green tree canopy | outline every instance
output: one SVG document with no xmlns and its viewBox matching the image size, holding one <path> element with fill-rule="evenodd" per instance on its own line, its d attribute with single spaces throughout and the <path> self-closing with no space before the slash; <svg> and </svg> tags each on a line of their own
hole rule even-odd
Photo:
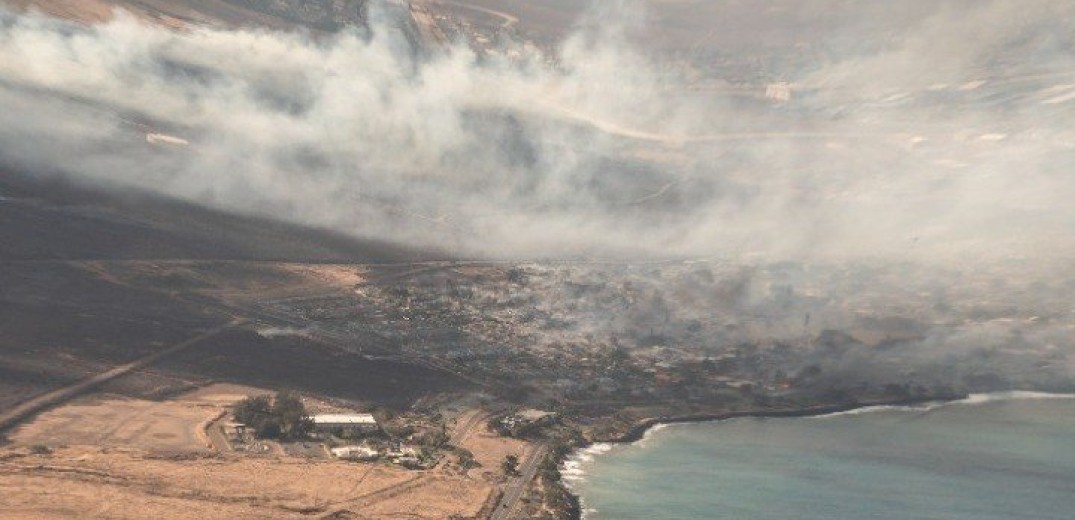
<svg viewBox="0 0 1075 520">
<path fill-rule="evenodd" d="M 251 397 L 242 400 L 235 405 L 233 411 L 235 419 L 253 429 L 258 438 L 273 438 L 296 439 L 302 438 L 309 434 L 313 426 L 300 397 L 295 393 L 284 391 L 278 393 L 273 400 L 267 395 Z"/>
</svg>

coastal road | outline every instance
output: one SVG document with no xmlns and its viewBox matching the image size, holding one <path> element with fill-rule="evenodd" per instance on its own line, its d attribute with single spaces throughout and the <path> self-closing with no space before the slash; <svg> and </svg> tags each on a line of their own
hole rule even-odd
<svg viewBox="0 0 1075 520">
<path fill-rule="evenodd" d="M 511 518 L 518 501 L 535 477 L 540 463 L 548 449 L 547 444 L 541 444 L 534 447 L 520 468 L 520 475 L 509 484 L 497 507 L 490 516 L 489 520 L 506 520 Z"/>
<path fill-rule="evenodd" d="M 229 323 L 213 328 L 168 348 L 148 355 L 126 364 L 121 365 L 76 383 L 34 397 L 0 414 L 0 432 L 7 430 L 24 420 L 44 410 L 73 398 L 94 388 L 132 372 L 144 368 L 160 359 L 188 348 L 206 339 L 245 322 L 238 319 Z"/>
</svg>

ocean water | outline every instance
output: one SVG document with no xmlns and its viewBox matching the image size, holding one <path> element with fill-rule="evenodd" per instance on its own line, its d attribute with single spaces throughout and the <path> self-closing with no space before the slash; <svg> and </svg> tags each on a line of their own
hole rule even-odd
<svg viewBox="0 0 1075 520">
<path fill-rule="evenodd" d="M 670 425 L 651 430 L 641 442 L 624 445 L 595 445 L 565 462 L 564 475 L 570 487 L 582 497 L 586 520 L 689 519 L 911 520 L 916 519 L 971 520 L 1075 520 L 1075 396 L 1016 392 L 976 395 L 961 402 L 915 407 L 877 407 L 813 418 L 739 419 L 713 423 Z"/>
</svg>

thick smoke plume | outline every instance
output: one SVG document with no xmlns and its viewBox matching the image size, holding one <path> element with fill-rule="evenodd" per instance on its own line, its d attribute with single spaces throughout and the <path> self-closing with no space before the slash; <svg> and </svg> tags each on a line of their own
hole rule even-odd
<svg viewBox="0 0 1075 520">
<path fill-rule="evenodd" d="M 84 180 L 143 188 L 237 212 L 268 215 L 363 236 L 445 248 L 463 256 L 542 257 L 586 255 L 761 256 L 773 259 L 905 258 L 937 262 L 1069 255 L 1073 245 L 1075 183 L 1070 179 L 1075 139 L 1070 123 L 1075 102 L 1075 37 L 1069 23 L 1075 10 L 1067 1 L 940 3 L 899 30 L 879 35 L 856 31 L 856 23 L 817 35 L 807 58 L 781 70 L 777 56 L 761 78 L 718 77 L 701 88 L 690 72 L 631 42 L 648 18 L 636 10 L 614 17 L 609 9 L 585 16 L 551 56 L 534 50 L 481 56 L 459 43 L 445 50 L 423 50 L 390 10 L 378 10 L 371 25 L 325 36 L 243 29 L 154 27 L 122 15 L 103 25 L 82 26 L 34 15 L 0 14 L 0 154 L 28 171 L 59 172 Z M 883 16 L 873 4 L 861 17 Z"/>
<path fill-rule="evenodd" d="M 802 379 L 821 373 L 852 386 L 864 382 L 1070 388 L 1075 365 L 1071 262 L 1075 241 L 1075 113 L 1075 5 L 1065 1 L 759 2 L 718 2 L 688 22 L 714 25 L 686 56 L 647 42 L 651 21 L 684 6 L 663 1 L 649 13 L 611 1 L 583 16 L 553 51 L 517 44 L 498 53 L 476 52 L 463 43 L 435 49 L 418 41 L 406 13 L 382 5 L 368 26 L 328 35 L 203 27 L 177 30 L 153 26 L 121 14 L 106 24 L 84 26 L 39 16 L 0 12 L 0 161 L 40 175 L 60 174 L 91 183 L 148 190 L 236 212 L 268 216 L 367 237 L 450 251 L 460 257 L 535 258 L 690 259 L 673 267 L 530 268 L 533 287 L 514 295 L 566 332 L 540 336 L 563 345 L 602 341 L 634 347 L 692 346 L 719 357 L 732 345 L 768 346 L 755 356 Z M 502 293 L 474 314 L 516 309 Z M 751 16 L 722 18 L 724 11 Z"/>
</svg>

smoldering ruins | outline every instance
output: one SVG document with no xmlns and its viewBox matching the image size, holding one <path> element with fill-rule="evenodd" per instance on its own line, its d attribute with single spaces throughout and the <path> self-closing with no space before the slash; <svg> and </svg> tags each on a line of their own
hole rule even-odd
<svg viewBox="0 0 1075 520">
<path fill-rule="evenodd" d="M 592 8 L 554 48 L 514 30 L 482 38 L 434 17 L 429 24 L 397 4 L 371 4 L 334 34 L 201 25 L 171 30 L 122 14 L 107 23 L 85 26 L 32 14 L 3 14 L 3 159 L 17 168 L 106 186 L 147 190 L 233 212 L 276 218 L 410 246 L 434 247 L 466 259 L 606 259 L 621 263 L 670 258 L 739 266 L 698 280 L 716 295 L 737 284 L 750 295 L 713 296 L 743 316 L 678 340 L 702 347 L 748 341 L 793 343 L 831 329 L 846 332 L 865 323 L 888 324 L 858 340 L 867 344 L 915 337 L 917 355 L 936 358 L 1027 342 L 1060 353 L 1071 310 L 1052 291 L 1070 284 L 1063 269 L 1071 252 L 1072 184 L 1067 177 L 1074 142 L 1069 125 L 1072 33 L 1062 23 L 1071 6 L 1049 1 L 1026 7 L 996 2 L 914 7 L 885 38 L 865 38 L 876 5 L 849 11 L 864 27 L 825 23 L 808 15 L 786 30 L 816 30 L 806 42 L 788 36 L 731 48 L 700 44 L 686 55 L 639 45 L 649 18 L 639 2 Z M 692 302 L 665 297 L 667 321 L 653 330 L 676 329 L 674 316 L 706 317 Z M 610 335 L 639 335 L 615 326 L 636 310 L 592 312 Z M 776 20 L 795 8 L 775 2 Z M 870 293 L 879 297 L 864 310 L 855 306 Z M 985 303 L 989 294 L 1008 302 L 999 308 Z M 626 283 L 610 273 L 604 284 Z"/>
<path fill-rule="evenodd" d="M 130 395 L 163 397 L 209 380 L 275 387 L 433 417 L 470 392 L 495 405 L 553 410 L 592 440 L 616 435 L 638 418 L 946 398 L 982 390 L 1075 390 L 1075 312 L 1072 308 L 1075 134 L 1070 125 L 1075 98 L 1073 6 L 1061 1 L 909 2 L 896 11 L 889 2 L 601 2 L 587 8 L 551 1 L 545 12 L 486 2 L 399 2 L 271 3 L 221 2 L 220 12 L 131 10 L 86 23 L 22 9 L 0 10 L 0 206 L 4 397 L 8 404 L 175 343 L 192 331 L 236 323 L 225 335 L 158 363 L 159 372 L 109 389 Z"/>
</svg>

